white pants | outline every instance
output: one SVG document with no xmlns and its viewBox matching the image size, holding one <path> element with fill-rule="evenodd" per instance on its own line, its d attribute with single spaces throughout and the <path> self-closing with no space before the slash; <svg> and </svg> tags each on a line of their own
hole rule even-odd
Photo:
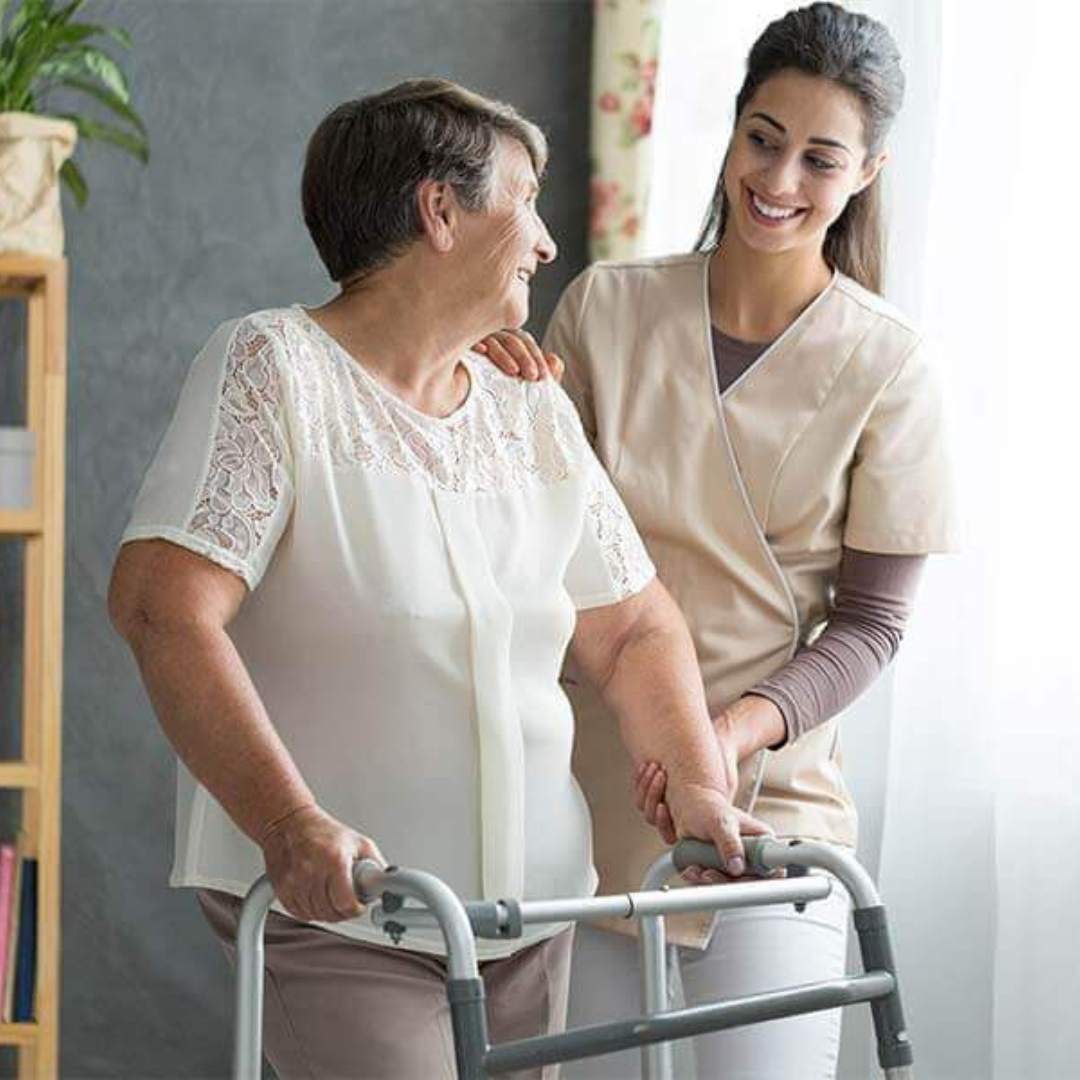
<svg viewBox="0 0 1080 1080">
<path fill-rule="evenodd" d="M 697 1005 L 763 991 L 840 977 L 845 969 L 849 900 L 846 891 L 836 882 L 829 898 L 809 904 L 801 915 L 790 904 L 720 913 L 710 945 L 704 950 L 681 947 L 676 950 L 681 978 L 671 978 L 672 1005 Z M 673 1044 L 676 1080 L 807 1080 L 834 1080 L 840 1045 L 841 1010 L 837 1009 L 718 1032 Z M 637 940 L 579 923 L 572 968 L 568 1023 L 571 1027 L 631 1017 L 641 1012 L 638 948 Z M 641 1075 L 639 1049 L 565 1064 L 563 1080 L 636 1080 Z"/>
</svg>

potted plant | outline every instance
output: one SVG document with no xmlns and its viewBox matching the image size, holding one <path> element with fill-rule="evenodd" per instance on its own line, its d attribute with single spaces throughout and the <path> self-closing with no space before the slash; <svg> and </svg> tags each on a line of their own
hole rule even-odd
<svg viewBox="0 0 1080 1080">
<path fill-rule="evenodd" d="M 55 256 L 63 253 L 63 227 L 58 184 L 63 181 L 80 207 L 85 204 L 89 189 L 80 169 L 71 157 L 77 138 L 106 141 L 147 163 L 149 152 L 146 128 L 131 104 L 127 80 L 118 62 L 95 42 L 105 37 L 127 49 L 131 38 L 122 30 L 74 20 L 85 0 L 27 0 L 13 9 L 11 0 L 0 0 L 0 250 Z M 97 103 L 101 116 L 88 116 L 81 112 L 51 111 L 49 105 L 56 90 L 75 101 L 88 98 Z"/>
</svg>

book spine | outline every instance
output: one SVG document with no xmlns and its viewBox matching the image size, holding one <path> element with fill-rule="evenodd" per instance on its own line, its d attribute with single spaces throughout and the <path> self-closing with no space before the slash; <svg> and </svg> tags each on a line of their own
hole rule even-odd
<svg viewBox="0 0 1080 1080">
<path fill-rule="evenodd" d="M 10 942 L 13 892 L 15 873 L 15 846 L 9 843 L 0 844 L 0 1001 L 2 1001 L 7 969 L 7 959 Z"/>
<path fill-rule="evenodd" d="M 4 991 L 2 1005 L 0 1005 L 0 1021 L 11 1022 L 13 1015 L 13 1010 L 15 983 L 15 970 L 17 955 L 17 945 L 19 933 L 21 885 L 25 860 L 21 857 L 22 847 L 21 843 L 16 847 L 11 902 L 11 914 L 9 922 L 8 947 L 4 972 Z"/>
<path fill-rule="evenodd" d="M 14 1022 L 31 1022 L 34 1018 L 34 999 L 36 979 L 37 909 L 37 858 L 27 858 L 24 863 L 24 870 L 20 900 L 20 919 L 14 1007 Z"/>
</svg>

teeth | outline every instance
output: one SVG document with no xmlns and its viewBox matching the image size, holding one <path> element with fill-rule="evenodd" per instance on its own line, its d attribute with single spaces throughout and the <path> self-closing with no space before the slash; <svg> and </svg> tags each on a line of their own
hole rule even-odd
<svg viewBox="0 0 1080 1080">
<path fill-rule="evenodd" d="M 792 217 L 798 212 L 793 209 L 786 209 L 772 206 L 764 202 L 755 194 L 751 192 L 751 196 L 754 207 L 763 215 L 772 219 L 780 220 Z"/>
</svg>

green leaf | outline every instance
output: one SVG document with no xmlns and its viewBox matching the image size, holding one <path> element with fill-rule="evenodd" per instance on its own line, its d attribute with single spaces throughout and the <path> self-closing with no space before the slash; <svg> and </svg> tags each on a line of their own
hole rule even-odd
<svg viewBox="0 0 1080 1080">
<path fill-rule="evenodd" d="M 56 40 L 68 44 L 74 44 L 85 40 L 101 32 L 100 28 L 91 24 L 74 23 L 69 25 L 57 28 Z"/>
<path fill-rule="evenodd" d="M 108 142 L 121 148 L 132 154 L 145 164 L 149 162 L 149 148 L 145 139 L 115 126 L 74 114 L 59 114 L 63 119 L 67 119 L 75 124 L 81 137 L 87 140 L 98 140 Z"/>
<path fill-rule="evenodd" d="M 147 132 L 143 122 L 136 112 L 110 89 L 98 85 L 88 80 L 75 77 L 67 77 L 60 80 L 60 85 L 83 92 L 93 97 L 117 115 L 126 120 L 135 127 L 145 136 Z"/>
<path fill-rule="evenodd" d="M 118 43 L 125 48 L 132 48 L 132 40 L 130 34 L 126 31 L 120 28 L 108 27 L 97 27 L 98 32 L 110 38 Z"/>
<path fill-rule="evenodd" d="M 60 55 L 64 57 L 70 56 L 79 60 L 87 73 L 112 90 L 126 103 L 130 103 L 130 93 L 126 78 L 118 63 L 110 56 L 95 46 L 79 45 L 71 49 L 65 49 Z"/>
<path fill-rule="evenodd" d="M 61 179 L 72 193 L 78 206 L 82 208 L 86 203 L 88 196 L 88 187 L 81 171 L 73 161 L 69 159 L 61 167 L 60 173 Z"/>
</svg>

